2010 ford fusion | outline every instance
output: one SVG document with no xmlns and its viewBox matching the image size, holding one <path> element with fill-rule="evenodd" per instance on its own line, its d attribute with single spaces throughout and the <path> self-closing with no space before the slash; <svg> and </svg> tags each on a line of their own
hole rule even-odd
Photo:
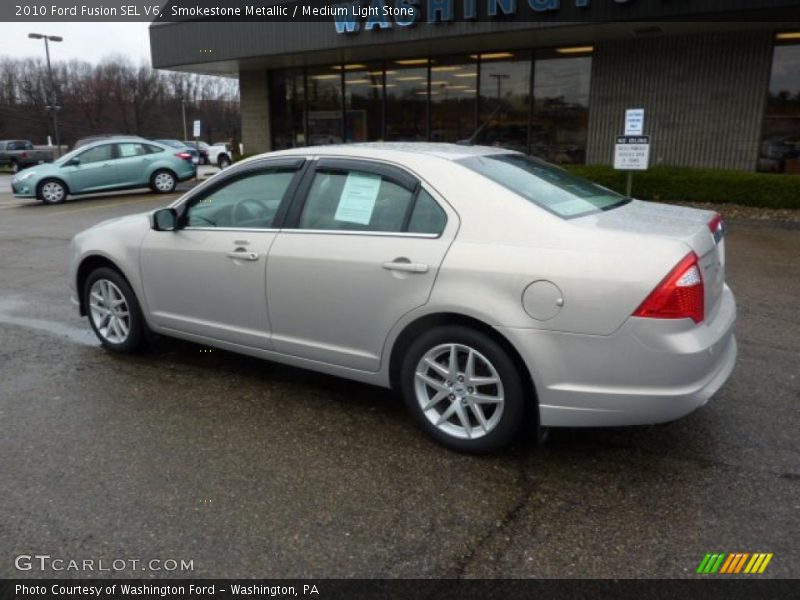
<svg viewBox="0 0 800 600">
<path fill-rule="evenodd" d="M 439 144 L 369 144 L 296 149 L 262 155 L 238 164 L 197 187 L 167 208 L 103 223 L 77 235 L 73 240 L 71 281 L 75 300 L 105 348 L 128 353 L 141 347 L 150 331 L 399 390 L 423 430 L 443 445 L 465 452 L 490 452 L 507 445 L 531 422 L 537 427 L 651 424 L 675 420 L 704 404 L 728 379 L 736 360 L 735 302 L 724 276 L 724 224 L 717 213 L 632 200 L 535 159 L 502 149 Z"/>
</svg>

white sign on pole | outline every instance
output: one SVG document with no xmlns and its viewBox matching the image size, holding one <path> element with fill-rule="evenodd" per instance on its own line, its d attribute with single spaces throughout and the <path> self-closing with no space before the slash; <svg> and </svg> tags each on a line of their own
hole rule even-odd
<svg viewBox="0 0 800 600">
<path fill-rule="evenodd" d="M 644 127 L 645 109 L 627 109 L 625 115 L 625 136 L 641 136 L 644 132 Z"/>
<path fill-rule="evenodd" d="M 616 140 L 614 162 L 614 168 L 617 170 L 647 170 L 649 166 L 650 142 L 649 136 L 619 136 Z"/>
<path fill-rule="evenodd" d="M 201 121 L 199 120 L 194 120 L 193 123 L 193 137 L 200 137 L 201 133 Z"/>
</svg>

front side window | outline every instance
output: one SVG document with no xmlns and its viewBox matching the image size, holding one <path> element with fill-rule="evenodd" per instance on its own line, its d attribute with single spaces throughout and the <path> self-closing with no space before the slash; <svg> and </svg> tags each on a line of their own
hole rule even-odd
<svg viewBox="0 0 800 600">
<path fill-rule="evenodd" d="M 296 171 L 287 169 L 252 173 L 239 177 L 212 190 L 197 199 L 193 199 L 194 203 L 188 210 L 185 223 L 190 227 L 251 228 L 272 228 L 276 214 Z"/>
<path fill-rule="evenodd" d="M 498 154 L 464 159 L 458 162 L 507 188 L 533 203 L 559 216 L 566 218 L 575 217 L 602 210 L 606 210 L 628 202 L 627 198 L 608 189 L 571 174 L 564 170 L 539 160 L 519 154 Z"/>
<path fill-rule="evenodd" d="M 97 162 L 107 161 L 113 158 L 113 144 L 106 144 L 91 148 L 79 155 L 81 164 L 89 164 Z"/>
<path fill-rule="evenodd" d="M 399 232 L 403 230 L 407 213 L 414 196 L 413 191 L 380 175 L 356 170 L 330 170 L 316 173 L 307 197 L 298 225 L 300 229 L 369 231 L 382 232 Z"/>
</svg>

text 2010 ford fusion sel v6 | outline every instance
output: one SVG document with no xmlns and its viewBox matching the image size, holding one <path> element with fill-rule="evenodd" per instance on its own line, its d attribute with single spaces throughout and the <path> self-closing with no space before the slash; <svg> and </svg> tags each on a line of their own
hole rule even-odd
<svg viewBox="0 0 800 600">
<path fill-rule="evenodd" d="M 423 429 L 442 444 L 461 451 L 488 452 L 510 443 L 528 421 L 541 426 L 613 426 L 665 422 L 681 417 L 705 403 L 728 379 L 736 359 L 734 296 L 724 282 L 724 226 L 716 213 L 631 200 L 535 159 L 501 149 L 434 144 L 366 144 L 289 150 L 263 155 L 238 164 L 202 184 L 165 209 L 106 222 L 81 233 L 73 239 L 71 283 L 81 310 L 106 348 L 127 353 L 139 349 L 150 331 L 399 390 Z"/>
</svg>

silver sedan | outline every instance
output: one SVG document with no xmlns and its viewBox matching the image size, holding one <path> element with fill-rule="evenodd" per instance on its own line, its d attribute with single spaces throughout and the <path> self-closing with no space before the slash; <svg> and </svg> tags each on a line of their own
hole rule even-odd
<svg viewBox="0 0 800 600">
<path fill-rule="evenodd" d="M 167 208 L 103 223 L 77 235 L 73 240 L 71 280 L 75 301 L 105 348 L 118 352 L 136 352 L 152 332 L 399 390 L 422 429 L 443 445 L 465 452 L 490 452 L 510 444 L 523 430 L 535 436 L 546 427 L 650 424 L 674 420 L 705 404 L 730 376 L 736 357 L 734 298 L 724 277 L 724 224 L 717 213 L 632 200 L 535 159 L 503 149 L 436 144 L 367 144 L 296 149 L 262 155 L 240 163 L 196 187 Z"/>
</svg>

